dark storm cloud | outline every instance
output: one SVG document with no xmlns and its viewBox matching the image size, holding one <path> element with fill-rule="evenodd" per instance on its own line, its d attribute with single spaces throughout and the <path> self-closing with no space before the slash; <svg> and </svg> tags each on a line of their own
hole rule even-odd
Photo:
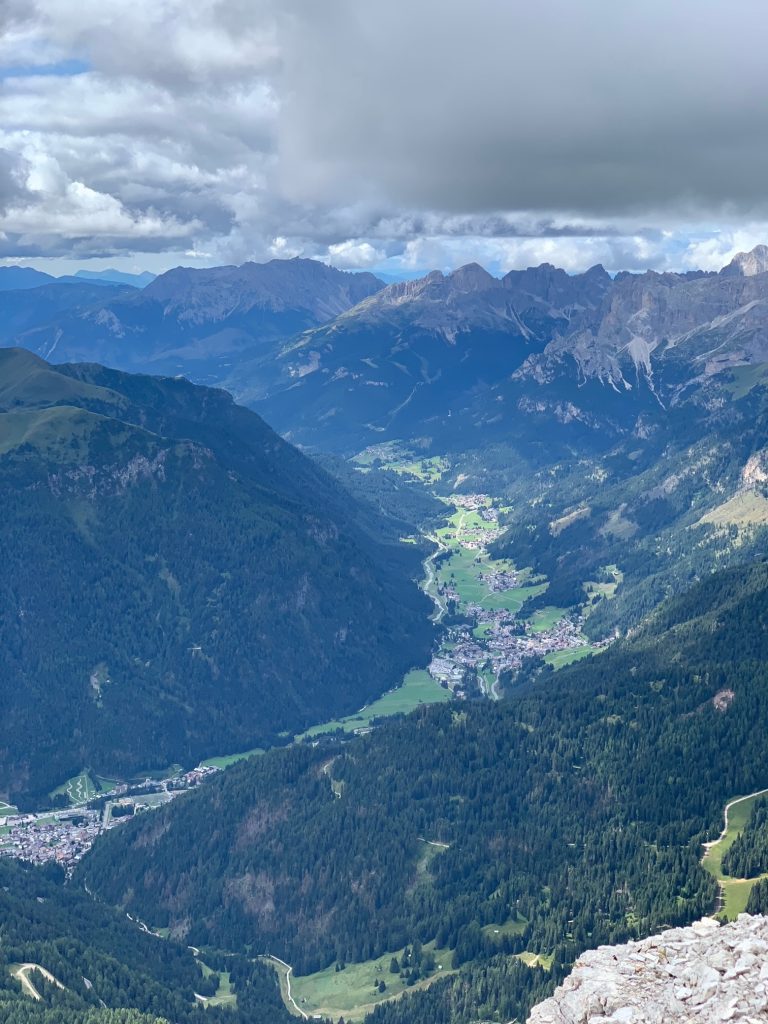
<svg viewBox="0 0 768 1024">
<path fill-rule="evenodd" d="M 29 194 L 24 183 L 26 170 L 25 162 L 19 155 L 0 148 L 0 212 L 4 212 L 11 204 L 29 199 Z"/>
<path fill-rule="evenodd" d="M 768 79 L 764 47 L 768 16 L 763 0 L 689 0 L 613 3 L 603 0 L 475 1 L 394 0 L 377 5 L 341 0 L 329 5 L 305 0 L 290 23 L 286 58 L 286 103 L 282 125 L 282 154 L 291 189 L 299 197 L 334 201 L 351 193 L 386 197 L 395 204 L 453 211 L 542 210 L 609 216 L 646 212 L 765 208 L 768 164 Z"/>
</svg>

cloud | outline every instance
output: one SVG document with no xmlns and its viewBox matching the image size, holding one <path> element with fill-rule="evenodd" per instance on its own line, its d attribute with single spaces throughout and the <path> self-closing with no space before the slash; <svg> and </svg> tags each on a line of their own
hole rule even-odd
<svg viewBox="0 0 768 1024">
<path fill-rule="evenodd" d="M 386 253 L 381 249 L 374 248 L 369 242 L 353 239 L 339 243 L 328 245 L 328 258 L 332 265 L 340 269 L 359 268 L 369 268 L 381 264 L 386 258 Z"/>
<path fill-rule="evenodd" d="M 549 259 L 574 270 L 602 261 L 611 269 L 682 266 L 725 259 L 738 238 L 757 238 L 768 217 L 768 128 L 760 0 L 701 0 L 608 5 L 602 0 L 476 1 L 392 0 L 383 5 L 346 0 L 97 0 L 0 0 L 0 181 L 5 236 L 0 255 L 77 259 L 113 254 L 160 253 L 217 263 L 303 254 L 345 266 L 414 269 L 479 260 L 499 269 Z"/>
<path fill-rule="evenodd" d="M 356 0 L 338 0 L 330 6 L 303 0 L 285 56 L 284 111 L 281 121 L 281 158 L 292 196 L 329 203 L 364 194 L 407 208 L 429 208 L 455 212 L 554 211 L 600 217 L 652 214 L 766 210 L 765 174 L 768 161 L 768 114 L 763 36 L 765 9 L 761 0 L 732 0 L 726 12 L 718 0 L 646 0 L 638 4 L 607 4 L 601 0 L 540 0 L 535 4 L 496 0 L 420 2 L 393 0 L 384 5 L 362 5 Z"/>
<path fill-rule="evenodd" d="M 27 171 L 23 158 L 17 153 L 11 152 L 5 149 L 0 149 L 0 212 L 5 213 L 11 204 L 25 201 L 30 198 L 25 182 Z"/>
</svg>

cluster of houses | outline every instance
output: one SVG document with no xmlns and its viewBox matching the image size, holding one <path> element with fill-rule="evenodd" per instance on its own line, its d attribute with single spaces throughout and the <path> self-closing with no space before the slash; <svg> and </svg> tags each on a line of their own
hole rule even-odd
<svg viewBox="0 0 768 1024">
<path fill-rule="evenodd" d="M 555 652 L 583 646 L 586 642 L 581 630 L 582 624 L 580 620 L 564 616 L 548 630 L 534 631 L 526 624 L 525 633 L 521 635 L 515 625 L 491 625 L 486 641 L 494 668 L 499 664 L 499 671 L 519 668 L 524 657 L 543 656 Z"/>
<path fill-rule="evenodd" d="M 520 587 L 519 577 L 518 573 L 514 571 L 504 570 L 498 570 L 487 573 L 479 573 L 477 578 L 486 584 L 491 592 L 503 592 Z"/>
<path fill-rule="evenodd" d="M 0 856 L 14 857 L 37 864 L 56 862 L 67 868 L 73 866 L 89 849 L 98 835 L 104 830 L 103 817 L 99 811 L 78 808 L 72 810 L 48 812 L 44 814 L 23 814 L 3 817 L 3 824 L 9 827 L 9 832 L 0 839 Z M 117 824 L 122 819 L 116 818 L 112 824 Z"/>
<path fill-rule="evenodd" d="M 520 669 L 525 659 L 584 646 L 587 642 L 582 634 L 583 618 L 578 615 L 564 616 L 545 630 L 535 629 L 532 625 L 517 618 L 511 609 L 487 609 L 476 603 L 464 604 L 454 581 L 443 578 L 438 584 L 438 594 L 459 606 L 467 621 L 447 628 L 439 649 L 428 668 L 433 678 L 460 699 L 482 694 L 497 696 L 496 682 L 505 673 Z M 453 494 L 450 500 L 457 508 L 476 513 L 487 527 L 477 525 L 465 526 L 455 534 L 443 534 L 445 541 L 454 541 L 464 549 L 481 550 L 500 535 L 499 510 L 486 494 Z M 501 563 L 477 557 L 473 560 L 479 569 L 476 578 L 493 594 L 516 590 L 522 585 L 519 573 Z"/>
<path fill-rule="evenodd" d="M 446 686 L 459 698 L 466 696 L 467 685 L 473 674 L 490 671 L 497 679 L 503 672 L 519 670 L 525 658 L 583 646 L 585 641 L 581 631 L 580 618 L 563 617 L 548 630 L 534 631 L 529 624 L 514 620 L 507 610 L 489 612 L 473 604 L 467 607 L 467 615 L 476 616 L 476 621 L 485 627 L 483 637 L 476 637 L 471 626 L 464 624 L 449 628 L 446 641 L 429 665 L 429 672 L 436 681 Z"/>
<path fill-rule="evenodd" d="M 202 783 L 219 769 L 213 766 L 201 766 L 183 774 L 162 780 L 147 779 L 142 782 L 118 785 L 87 805 L 77 806 L 62 810 L 5 815 L 0 821 L 9 830 L 0 836 L 0 856 L 14 857 L 37 864 L 56 862 L 69 871 L 85 854 L 99 835 L 129 819 L 134 812 L 148 809 L 152 804 L 141 802 L 144 796 L 160 794 L 167 800 Z"/>
<path fill-rule="evenodd" d="M 483 551 L 500 536 L 501 530 L 495 527 L 490 527 L 486 529 L 477 529 L 473 531 L 471 535 L 466 536 L 462 541 L 462 546 L 468 550 L 477 551 Z"/>
<path fill-rule="evenodd" d="M 455 493 L 451 495 L 450 502 L 455 506 L 466 511 L 472 511 L 479 512 L 486 510 L 494 515 L 494 521 L 498 518 L 498 514 L 492 506 L 492 499 L 486 494 L 477 493 L 465 494 Z"/>
</svg>

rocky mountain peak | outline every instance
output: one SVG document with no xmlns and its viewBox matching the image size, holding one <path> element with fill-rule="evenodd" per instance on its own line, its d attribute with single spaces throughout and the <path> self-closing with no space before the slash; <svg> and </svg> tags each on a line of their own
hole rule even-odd
<svg viewBox="0 0 768 1024">
<path fill-rule="evenodd" d="M 395 282 L 373 296 L 360 309 L 367 314 L 375 314 L 393 306 L 410 306 L 414 308 L 433 305 L 474 303 L 476 296 L 484 295 L 477 302 L 486 302 L 485 293 L 501 290 L 501 282 L 477 263 L 470 263 L 446 275 L 439 270 L 432 271 L 423 277 L 415 280 Z M 354 309 L 350 315 L 356 315 Z"/>
<path fill-rule="evenodd" d="M 748 277 L 768 272 L 768 245 L 759 244 L 749 252 L 741 252 L 735 255 L 731 262 L 719 272 L 723 276 L 739 276 Z"/>
<path fill-rule="evenodd" d="M 590 278 L 606 279 L 610 280 L 610 276 L 601 263 L 594 265 L 584 272 L 584 278 Z"/>
<path fill-rule="evenodd" d="M 499 281 L 477 263 L 473 262 L 459 268 L 449 275 L 448 280 L 453 287 L 460 291 L 466 292 L 473 291 L 483 291 L 499 286 Z"/>
<path fill-rule="evenodd" d="M 597 307 L 612 284 L 610 276 L 600 264 L 581 274 L 571 275 L 549 263 L 543 263 L 536 267 L 530 267 L 524 270 L 513 270 L 507 273 L 502 281 L 502 285 L 511 295 L 512 300 L 519 309 L 525 309 L 532 303 L 540 305 L 552 313 L 569 309 L 571 313 Z"/>
<path fill-rule="evenodd" d="M 241 265 L 210 268 L 175 268 L 158 277 L 141 292 L 142 300 L 157 301 L 164 306 L 166 315 L 173 313 L 185 320 L 195 322 L 218 321 L 236 312 L 245 313 L 255 309 L 279 312 L 290 309 L 306 309 L 322 321 L 337 315 L 381 289 L 384 285 L 371 273 L 355 274 L 341 271 L 315 260 L 297 258 L 289 260 L 275 259 L 263 264 L 248 262 Z"/>
</svg>

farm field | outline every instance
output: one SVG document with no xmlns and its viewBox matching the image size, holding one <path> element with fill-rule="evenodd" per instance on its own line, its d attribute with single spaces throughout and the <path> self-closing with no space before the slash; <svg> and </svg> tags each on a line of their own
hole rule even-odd
<svg viewBox="0 0 768 1024">
<path fill-rule="evenodd" d="M 17 814 L 17 809 L 15 806 L 5 803 L 0 803 L 0 818 L 5 816 Z"/>
<path fill-rule="evenodd" d="M 392 471 L 401 475 L 412 477 L 428 485 L 435 485 L 449 468 L 448 460 L 440 456 L 420 458 L 411 450 L 394 442 L 388 442 L 380 445 L 374 445 L 361 452 L 352 459 L 359 469 L 366 471 L 375 464 L 379 469 Z"/>
<path fill-rule="evenodd" d="M 317 1015 L 330 1017 L 335 1020 L 342 1016 L 347 1021 L 360 1021 L 378 1003 L 397 996 L 406 991 L 428 987 L 433 982 L 454 972 L 450 968 L 452 953 L 447 950 L 439 950 L 431 943 L 424 946 L 424 950 L 434 952 L 436 969 L 432 975 L 409 986 L 398 975 L 390 972 L 391 959 L 394 955 L 400 960 L 403 950 L 385 954 L 377 959 L 348 965 L 341 971 L 335 970 L 335 965 L 314 974 L 301 977 L 292 974 L 291 982 L 292 994 L 298 1006 L 311 1017 Z M 381 994 L 376 988 L 381 980 L 387 987 Z"/>
<path fill-rule="evenodd" d="M 422 704 L 442 702 L 450 699 L 450 693 L 435 682 L 426 670 L 416 669 L 407 674 L 401 686 L 384 694 L 383 696 L 355 714 L 341 719 L 315 726 L 295 738 L 299 740 L 339 729 L 349 732 L 368 727 L 374 718 L 409 712 Z"/>
<path fill-rule="evenodd" d="M 547 606 L 534 612 L 528 619 L 532 632 L 542 632 L 550 630 L 566 613 L 565 609 L 553 606 Z"/>
<path fill-rule="evenodd" d="M 597 653 L 591 645 L 586 645 L 579 647 L 568 648 L 545 655 L 544 660 L 546 663 L 551 665 L 556 669 L 563 667 L 581 659 L 591 654 Z"/>
<path fill-rule="evenodd" d="M 473 550 L 463 548 L 441 564 L 438 570 L 439 583 L 453 585 L 458 592 L 463 603 L 476 604 L 489 611 L 504 609 L 516 614 L 527 600 L 547 590 L 547 583 L 541 583 L 518 587 L 514 589 L 497 592 L 490 591 L 486 583 L 477 577 L 481 573 L 514 571 L 514 565 L 507 560 L 495 560 L 485 553 L 479 553 Z"/>
</svg>

